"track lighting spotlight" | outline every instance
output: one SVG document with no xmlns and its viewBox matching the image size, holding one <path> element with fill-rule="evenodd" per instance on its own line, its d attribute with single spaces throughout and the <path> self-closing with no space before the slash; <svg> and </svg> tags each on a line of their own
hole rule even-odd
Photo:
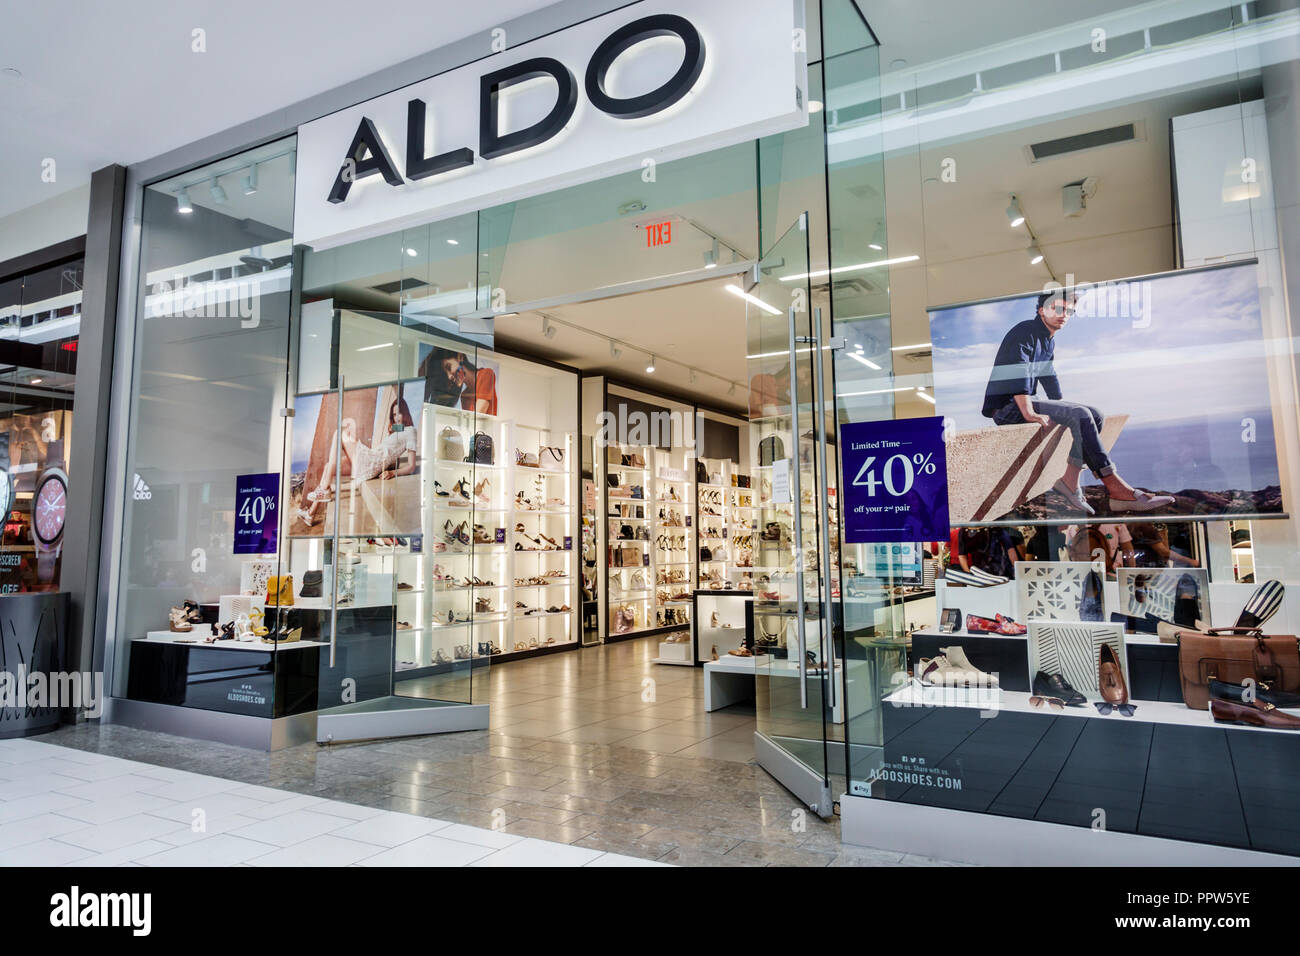
<svg viewBox="0 0 1300 956">
<path fill-rule="evenodd" d="M 543 317 L 542 328 L 542 333 L 545 339 L 551 340 L 555 337 L 557 330 L 547 317 Z"/>
<path fill-rule="evenodd" d="M 187 189 L 183 188 L 177 192 L 177 209 L 178 213 L 187 215 L 193 213 L 193 208 L 188 193 Z"/>
<path fill-rule="evenodd" d="M 882 220 L 877 226 L 872 239 L 868 244 L 869 248 L 875 251 L 883 251 L 886 240 L 885 224 Z"/>
<path fill-rule="evenodd" d="M 219 180 L 214 177 L 210 185 L 210 195 L 214 202 L 219 205 L 224 204 L 228 201 L 228 197 L 223 187 L 220 185 Z"/>
<path fill-rule="evenodd" d="M 617 360 L 621 357 L 622 351 L 618 348 L 613 340 L 610 340 L 609 350 L 611 359 Z"/>
<path fill-rule="evenodd" d="M 1012 194 L 1010 204 L 1005 211 L 1012 228 L 1018 227 L 1026 221 L 1017 197 Z"/>
<path fill-rule="evenodd" d="M 653 374 L 656 372 L 656 368 L 655 357 L 651 354 L 649 362 L 646 368 L 646 374 Z"/>
<path fill-rule="evenodd" d="M 248 172 L 244 177 L 242 183 L 242 191 L 245 196 L 252 196 L 257 192 L 258 186 L 258 166 L 255 164 L 250 166 Z"/>
<path fill-rule="evenodd" d="M 1036 243 L 1031 243 L 1028 249 L 1031 265 L 1036 265 L 1044 261 L 1044 256 L 1041 250 Z"/>
</svg>

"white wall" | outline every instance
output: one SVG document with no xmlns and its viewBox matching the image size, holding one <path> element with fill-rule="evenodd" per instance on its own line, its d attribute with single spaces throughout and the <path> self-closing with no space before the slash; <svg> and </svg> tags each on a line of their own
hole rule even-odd
<svg viewBox="0 0 1300 956">
<path fill-rule="evenodd" d="M 49 199 L 0 219 L 0 263 L 54 244 L 84 235 L 87 229 L 90 188 L 88 183 L 53 196 Z"/>
</svg>

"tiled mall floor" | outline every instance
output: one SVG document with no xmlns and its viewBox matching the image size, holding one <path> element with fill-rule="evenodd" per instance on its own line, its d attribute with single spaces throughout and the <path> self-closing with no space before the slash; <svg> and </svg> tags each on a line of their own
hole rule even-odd
<svg viewBox="0 0 1300 956">
<path fill-rule="evenodd" d="M 28 740 L 0 740 L 0 866 L 530 866 L 656 866 L 650 861 L 277 789 Z"/>
<path fill-rule="evenodd" d="M 488 840 L 514 842 L 481 861 L 523 862 L 539 840 L 563 845 L 567 853 L 611 854 L 687 865 L 929 865 L 943 862 L 841 845 L 838 818 L 826 822 L 802 811 L 801 804 L 753 762 L 753 705 L 704 712 L 702 670 L 651 663 L 658 644 L 647 639 L 491 666 L 487 681 L 491 706 L 491 730 L 322 747 L 311 744 L 269 754 L 120 727 L 81 724 L 43 736 L 40 740 L 84 751 L 220 779 L 234 798 L 238 784 L 253 787 L 252 797 L 299 809 L 298 800 L 340 801 L 336 815 L 366 809 L 409 815 L 404 826 L 416 834 L 390 851 L 418 854 L 429 841 L 462 841 L 471 855 Z M 348 862 L 349 842 L 370 831 L 315 830 L 332 811 L 301 805 L 302 813 L 276 814 L 310 853 L 319 848 L 318 864 Z M 257 840 L 277 826 L 245 832 L 252 822 L 236 820 L 231 839 Z M 191 793 L 163 793 L 162 797 L 190 801 Z M 93 786 L 63 798 L 88 798 Z M 9 855 L 0 827 L 0 859 Z M 50 806 L 43 811 L 53 817 L 65 812 Z M 114 799 L 110 781 L 101 800 Z M 242 803 L 233 816 L 250 816 Z"/>
</svg>

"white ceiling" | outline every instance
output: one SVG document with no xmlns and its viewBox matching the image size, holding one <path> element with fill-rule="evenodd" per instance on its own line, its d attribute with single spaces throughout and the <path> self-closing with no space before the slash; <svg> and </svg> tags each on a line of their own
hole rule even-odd
<svg viewBox="0 0 1300 956">
<path fill-rule="evenodd" d="M 733 276 L 544 310 L 545 315 L 555 320 L 555 335 L 548 340 L 541 335 L 543 313 L 527 312 L 495 319 L 495 340 L 497 344 L 650 388 L 689 395 L 713 406 L 745 412 L 748 393 L 746 302 L 725 290 L 725 285 L 737 283 Z M 621 355 L 618 359 L 611 358 L 609 339 L 617 340 Z M 654 374 L 645 372 L 651 354 L 656 360 Z M 697 370 L 695 383 L 691 381 L 691 365 Z M 732 384 L 736 385 L 735 394 L 728 394 Z"/>
<path fill-rule="evenodd" d="M 132 0 L 128 3 L 5 3 L 0 10 L 0 160 L 0 217 L 86 183 L 94 170 L 113 163 L 135 164 L 477 33 L 483 33 L 486 46 L 490 28 L 551 4 L 555 0 L 494 0 L 476 5 L 444 0 L 387 0 L 380 14 L 348 0 L 315 0 L 311 3 L 269 3 L 252 0 Z M 192 53 L 192 30 L 206 31 L 206 53 Z M 55 182 L 42 181 L 43 160 L 55 159 Z"/>
<path fill-rule="evenodd" d="M 973 3 L 968 0 L 856 0 L 880 42 L 880 66 L 883 71 L 906 69 L 1005 42 L 1012 37 L 1025 36 L 1134 6 L 1133 0 L 1035 0 L 1031 2 Z M 900 59 L 905 63 L 900 66 L 890 66 Z"/>
</svg>

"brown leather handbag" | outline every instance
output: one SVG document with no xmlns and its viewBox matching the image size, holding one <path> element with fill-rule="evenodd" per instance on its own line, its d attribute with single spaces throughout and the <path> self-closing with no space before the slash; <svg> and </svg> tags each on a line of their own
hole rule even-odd
<svg viewBox="0 0 1300 956">
<path fill-rule="evenodd" d="M 1191 709 L 1207 710 L 1209 702 L 1209 681 L 1213 679 L 1238 685 L 1248 678 L 1272 689 L 1294 692 L 1300 690 L 1300 647 L 1295 636 L 1264 636 L 1258 628 L 1213 628 L 1207 632 L 1179 631 L 1178 636 L 1180 679 L 1184 703 Z"/>
</svg>

